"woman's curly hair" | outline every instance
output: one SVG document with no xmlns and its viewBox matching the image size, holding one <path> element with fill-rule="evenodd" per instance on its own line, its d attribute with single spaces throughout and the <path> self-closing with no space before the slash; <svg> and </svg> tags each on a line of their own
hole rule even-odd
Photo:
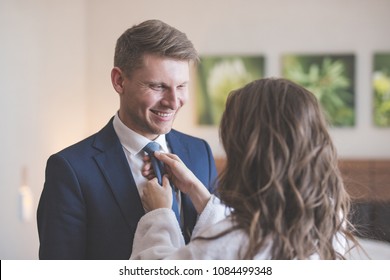
<svg viewBox="0 0 390 280">
<path fill-rule="evenodd" d="M 350 206 L 350 201 L 338 168 L 337 153 L 327 129 L 328 125 L 317 100 L 313 94 L 304 88 L 288 80 L 271 78 L 257 80 L 229 94 L 220 127 L 220 137 L 227 156 L 227 163 L 219 178 L 217 192 L 222 202 L 233 209 L 232 216 L 237 229 L 244 230 L 249 237 L 249 246 L 243 257 L 251 260 L 271 239 L 272 243 L 271 254 L 273 259 L 306 259 L 316 253 L 320 259 L 338 259 L 343 258 L 333 247 L 334 238 L 338 232 L 354 240 L 347 228 L 349 224 L 347 218 Z"/>
</svg>

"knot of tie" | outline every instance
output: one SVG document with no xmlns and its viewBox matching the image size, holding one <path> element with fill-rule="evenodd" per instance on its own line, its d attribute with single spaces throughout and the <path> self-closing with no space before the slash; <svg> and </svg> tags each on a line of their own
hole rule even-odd
<svg viewBox="0 0 390 280">
<path fill-rule="evenodd" d="M 160 149 L 160 145 L 158 143 L 154 142 L 150 142 L 142 149 L 150 156 L 153 169 L 154 171 L 159 184 L 162 185 L 162 177 L 165 172 L 164 169 L 163 163 L 157 159 L 154 155 L 154 152 L 159 150 Z"/>
<path fill-rule="evenodd" d="M 142 149 L 150 155 L 152 156 L 154 153 L 154 152 L 159 150 L 160 149 L 160 145 L 156 142 L 152 142 L 154 141 L 150 142 Z"/>
</svg>

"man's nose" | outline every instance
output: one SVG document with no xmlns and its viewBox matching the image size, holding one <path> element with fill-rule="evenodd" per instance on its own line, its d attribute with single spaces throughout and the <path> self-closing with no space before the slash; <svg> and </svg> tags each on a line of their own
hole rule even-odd
<svg viewBox="0 0 390 280">
<path fill-rule="evenodd" d="M 180 106 L 180 94 L 177 89 L 170 89 L 168 90 L 167 90 L 162 101 L 162 103 L 163 105 L 168 107 L 173 110 L 177 110 Z"/>
</svg>

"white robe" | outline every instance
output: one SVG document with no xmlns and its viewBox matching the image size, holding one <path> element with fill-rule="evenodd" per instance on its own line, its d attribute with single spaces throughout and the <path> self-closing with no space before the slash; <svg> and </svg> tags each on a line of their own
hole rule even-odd
<svg viewBox="0 0 390 280">
<path fill-rule="evenodd" d="M 196 237 L 211 237 L 225 230 L 233 227 L 233 223 L 228 210 L 216 197 L 212 196 L 200 216 L 194 228 L 190 243 L 185 245 L 181 230 L 174 213 L 171 209 L 166 208 L 162 208 L 149 212 L 142 217 L 138 224 L 134 239 L 132 255 L 129 259 L 142 259 L 146 260 L 161 259 L 205 260 L 209 259 L 214 260 L 222 259 L 226 260 L 231 259 L 241 259 L 247 249 L 248 239 L 247 235 L 241 230 L 236 230 L 215 239 L 208 240 L 200 239 L 196 239 Z M 272 240 L 255 257 L 255 259 L 271 259 L 270 250 Z M 344 252 L 344 242 L 337 242 L 338 251 Z M 316 259 L 319 257 L 313 254 L 312 259 Z"/>
</svg>

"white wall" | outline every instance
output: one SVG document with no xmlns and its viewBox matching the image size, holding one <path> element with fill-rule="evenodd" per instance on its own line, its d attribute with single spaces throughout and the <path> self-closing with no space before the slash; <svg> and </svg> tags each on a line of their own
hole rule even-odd
<svg viewBox="0 0 390 280">
<path fill-rule="evenodd" d="M 0 112 L 1 116 L 0 203 L 0 259 L 37 259 L 38 240 L 34 216 L 31 222 L 22 222 L 18 217 L 17 191 L 21 181 L 21 171 L 25 165 L 28 170 L 28 183 L 33 191 L 36 206 L 43 184 L 46 159 L 51 154 L 79 140 L 101 128 L 118 108 L 118 98 L 111 86 L 110 78 L 115 40 L 127 28 L 146 19 L 158 18 L 184 31 L 202 54 L 263 54 L 266 58 L 268 76 L 279 76 L 280 55 L 287 52 L 332 53 L 354 53 L 357 58 L 357 125 L 353 128 L 332 130 L 340 155 L 349 158 L 390 158 L 390 129 L 377 129 L 372 126 L 370 74 L 373 51 L 390 51 L 389 29 L 390 25 L 390 0 L 196 0 L 113 0 L 109 1 L 89 0 L 0 0 Z M 217 156 L 223 155 L 216 128 L 198 127 L 194 124 L 194 106 L 187 104 L 174 124 L 176 128 L 208 140 Z"/>
<path fill-rule="evenodd" d="M 257 0 L 241 0 L 183 1 L 179 0 L 161 1 L 150 0 L 142 1 L 115 1 L 116 6 L 104 1 L 89 0 L 88 39 L 88 80 L 93 89 L 89 93 L 92 104 L 90 114 L 89 128 L 94 131 L 107 121 L 117 107 L 118 99 L 113 97 L 109 78 L 109 70 L 112 65 L 113 48 L 116 38 L 127 28 L 146 19 L 159 18 L 184 31 L 193 42 L 201 54 L 263 54 L 266 58 L 266 76 L 280 76 L 280 56 L 285 53 L 351 53 L 356 55 L 356 127 L 331 130 L 341 158 L 390 158 L 389 142 L 390 138 L 390 129 L 375 128 L 372 124 L 372 94 L 370 82 L 373 51 L 390 51 L 390 16 L 390 1 L 386 0 Z M 216 156 L 220 156 L 224 154 L 219 142 L 217 129 L 212 127 L 199 127 L 194 124 L 194 106 L 186 105 L 175 123 L 175 127 L 185 132 L 205 138 L 209 141 Z"/>
<path fill-rule="evenodd" d="M 0 110 L 1 130 L 0 145 L 1 153 L 0 166 L 0 259 L 36 259 L 38 255 L 38 238 L 35 219 L 35 210 L 43 184 L 45 165 L 48 155 L 85 136 L 86 131 L 85 58 L 86 41 L 85 36 L 85 8 L 82 1 L 24 0 L 0 0 Z M 22 169 L 27 168 L 27 182 L 33 192 L 33 215 L 29 221 L 22 221 L 19 217 L 18 189 L 22 182 Z"/>
</svg>

